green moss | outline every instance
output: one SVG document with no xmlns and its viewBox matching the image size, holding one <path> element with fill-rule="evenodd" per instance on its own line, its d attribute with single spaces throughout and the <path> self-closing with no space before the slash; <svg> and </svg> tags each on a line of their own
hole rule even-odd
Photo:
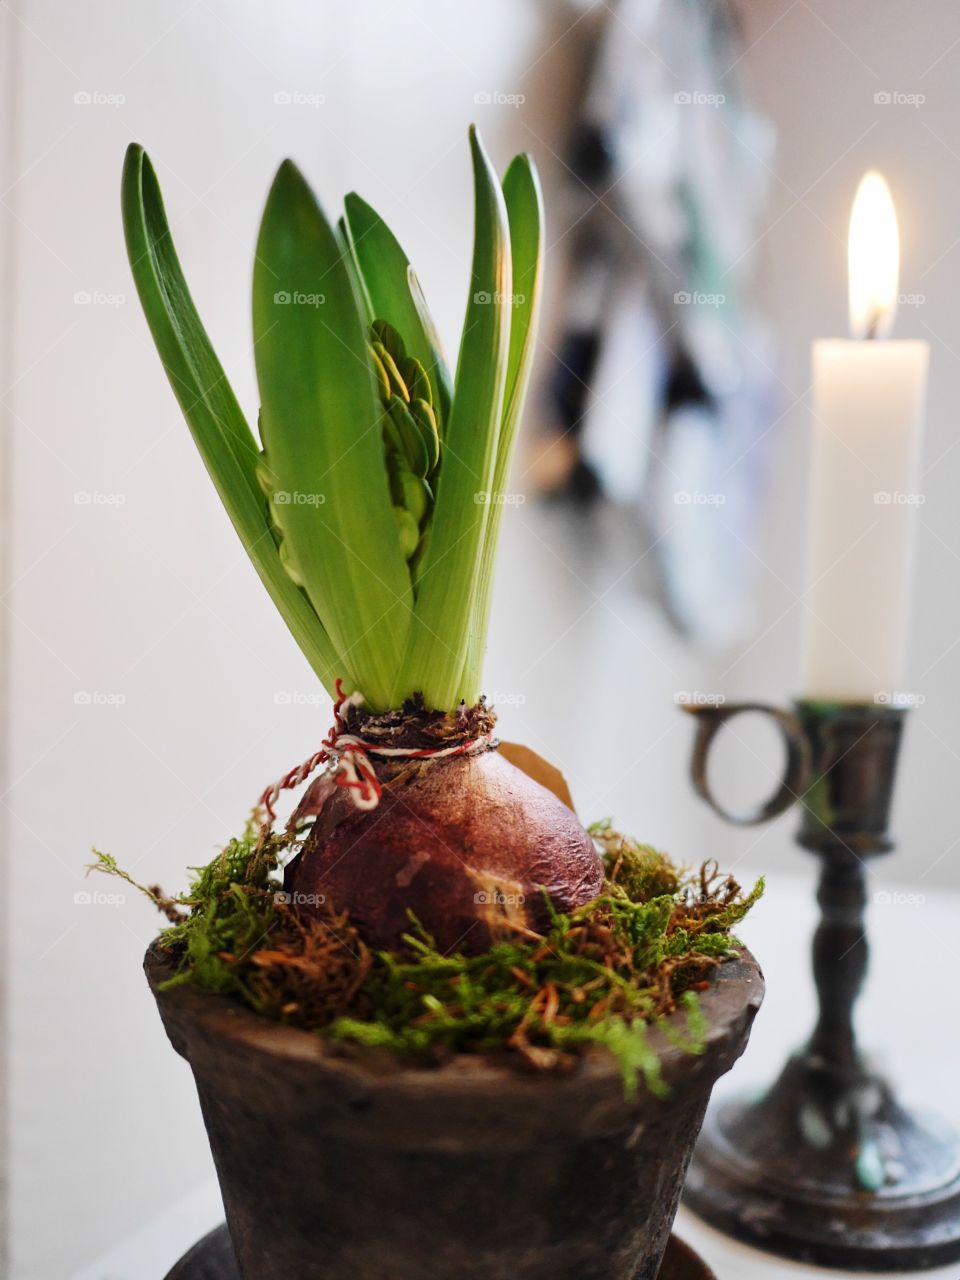
<svg viewBox="0 0 960 1280">
<path fill-rule="evenodd" d="M 645 901 L 658 896 L 675 894 L 681 887 L 681 873 L 666 855 L 651 846 L 639 843 L 614 830 L 610 818 L 592 824 L 588 831 L 602 849 L 609 872 L 621 886 L 627 896 L 635 901 Z"/>
<path fill-rule="evenodd" d="M 265 945 L 277 922 L 275 896 L 281 887 L 275 875 L 283 843 L 274 837 L 260 846 L 251 828 L 241 838 L 231 840 L 220 855 L 205 867 L 192 869 L 196 872 L 188 894 L 180 900 L 190 913 L 163 933 L 163 944 L 179 951 L 180 969 L 176 981 L 190 982 L 216 992 L 239 996 L 251 1003 L 254 997 L 247 980 L 247 960 L 258 949 Z"/>
<path fill-rule="evenodd" d="M 282 892 L 278 869 L 292 842 L 286 837 L 258 838 L 253 823 L 206 867 L 195 869 L 189 892 L 171 901 L 154 888 L 143 889 L 175 922 L 160 937 L 178 963 L 172 984 L 187 983 L 239 999 L 259 1012 L 332 1038 L 378 1047 L 418 1061 L 437 1061 L 452 1053 L 510 1054 L 541 1070 L 564 1070 L 589 1046 L 603 1046 L 617 1059 L 628 1093 L 641 1081 L 659 1093 L 664 1087 L 648 1028 L 656 1026 L 689 1053 L 701 1052 L 705 1033 L 696 995 L 717 965 L 736 951 L 731 931 L 763 891 L 761 881 L 747 897 L 709 862 L 695 874 L 680 872 L 664 854 L 621 836 L 607 822 L 591 829 L 605 859 L 607 875 L 603 896 L 570 914 L 551 912 L 551 927 L 542 937 L 500 941 L 482 955 L 442 954 L 414 920 L 404 953 L 371 952 L 344 916 L 308 921 L 292 910 Z M 97 854 L 96 870 L 123 875 L 110 855 Z"/>
</svg>

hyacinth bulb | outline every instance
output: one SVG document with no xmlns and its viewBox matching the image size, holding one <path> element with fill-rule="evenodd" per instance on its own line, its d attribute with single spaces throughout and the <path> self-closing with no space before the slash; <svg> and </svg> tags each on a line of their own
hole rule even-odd
<svg viewBox="0 0 960 1280">
<path fill-rule="evenodd" d="M 441 951 L 482 952 L 498 939 L 547 930 L 550 918 L 547 894 L 554 909 L 564 913 L 597 897 L 603 884 L 602 863 L 591 838 L 565 803 L 493 750 L 415 766 L 376 766 L 384 788 L 377 808 L 361 812 L 327 774 L 314 782 L 295 818 L 316 817 L 302 850 L 286 869 L 285 887 L 300 912 L 346 911 L 364 938 L 372 947 L 394 949 L 403 946 L 403 936 L 416 931 L 415 919 Z"/>
</svg>

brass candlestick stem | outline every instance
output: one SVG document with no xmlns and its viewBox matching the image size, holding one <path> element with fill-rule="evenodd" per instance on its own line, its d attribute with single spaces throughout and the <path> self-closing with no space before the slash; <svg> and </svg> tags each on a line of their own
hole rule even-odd
<svg viewBox="0 0 960 1280">
<path fill-rule="evenodd" d="M 787 1257 L 853 1270 L 914 1270 L 960 1260 L 960 1141 L 942 1122 L 917 1118 L 901 1107 L 889 1082 L 875 1073 L 862 1055 L 854 1028 L 853 1009 L 866 975 L 868 952 L 865 919 L 867 859 L 892 850 L 888 818 L 906 710 L 900 706 L 798 701 L 793 713 L 754 703 L 684 708 L 698 719 L 691 774 L 696 792 L 727 820 L 743 825 L 767 821 L 798 801 L 802 810 L 797 842 L 822 862 L 817 897 L 821 913 L 813 943 L 812 965 L 819 1006 L 818 1020 L 807 1043 L 793 1054 L 774 1083 L 759 1100 L 732 1100 L 709 1112 L 688 1176 L 685 1198 L 694 1211 L 723 1232 Z M 711 745 L 727 720 L 746 711 L 763 712 L 778 724 L 787 746 L 787 768 L 775 795 L 752 813 L 728 813 L 709 790 L 706 769 Z"/>
</svg>

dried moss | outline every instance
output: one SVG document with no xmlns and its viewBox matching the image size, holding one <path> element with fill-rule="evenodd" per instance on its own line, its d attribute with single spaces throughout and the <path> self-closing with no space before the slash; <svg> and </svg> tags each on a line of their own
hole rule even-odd
<svg viewBox="0 0 960 1280">
<path fill-rule="evenodd" d="M 143 890 L 174 922 L 160 937 L 178 963 L 172 984 L 188 983 L 239 999 L 258 1012 L 328 1037 L 380 1047 L 419 1061 L 438 1062 L 453 1053 L 504 1054 L 538 1070 L 566 1070 L 586 1047 L 600 1044 L 616 1057 L 629 1093 L 643 1080 L 654 1091 L 664 1090 L 648 1027 L 655 1025 L 690 1053 L 702 1050 L 704 1030 L 696 996 L 717 965 L 736 951 L 731 931 L 762 893 L 762 881 L 745 897 L 736 882 L 708 862 L 695 874 L 684 873 L 663 854 L 620 835 L 606 822 L 591 829 L 607 864 L 604 894 L 571 914 L 551 913 L 551 928 L 542 937 L 500 941 L 482 955 L 442 954 L 413 920 L 405 953 L 370 952 L 344 914 L 304 919 L 290 905 L 283 892 L 278 868 L 291 853 L 291 836 L 259 838 L 254 821 L 209 864 L 196 870 L 188 892 L 172 900 L 153 887 Z M 128 879 L 109 855 L 98 854 L 93 868 Z M 680 1010 L 686 1015 L 680 1028 L 668 1016 Z"/>
</svg>

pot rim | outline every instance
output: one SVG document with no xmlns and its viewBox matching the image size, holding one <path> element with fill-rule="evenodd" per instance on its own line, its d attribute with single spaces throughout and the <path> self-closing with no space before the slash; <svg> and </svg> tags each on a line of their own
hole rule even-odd
<svg viewBox="0 0 960 1280">
<path fill-rule="evenodd" d="M 586 1090 L 593 1097 L 610 1089 L 623 1101 L 622 1075 L 615 1057 L 601 1045 L 584 1052 L 573 1069 L 566 1072 L 534 1072 L 506 1054 L 457 1053 L 438 1064 L 408 1063 L 390 1050 L 326 1039 L 316 1032 L 288 1026 L 255 1012 L 235 999 L 185 984 L 161 991 L 158 987 L 176 971 L 170 956 L 155 939 L 147 951 L 143 967 L 175 1050 L 186 1058 L 193 1057 L 186 1042 L 199 1034 L 208 1045 L 215 1041 L 242 1053 L 266 1054 L 279 1061 L 338 1078 L 341 1083 L 416 1095 L 475 1092 L 487 1096 L 500 1088 L 541 1096 L 545 1090 L 575 1094 Z M 682 1050 L 656 1027 L 650 1027 L 650 1042 L 659 1057 L 664 1082 L 692 1075 L 703 1076 L 705 1089 L 740 1056 L 766 987 L 760 965 L 744 946 L 735 946 L 737 956 L 721 963 L 699 998 L 707 1029 L 703 1051 L 696 1056 Z M 684 1016 L 679 1010 L 667 1019 L 680 1030 Z M 716 1061 L 727 1054 L 729 1061 L 720 1066 Z"/>
</svg>

